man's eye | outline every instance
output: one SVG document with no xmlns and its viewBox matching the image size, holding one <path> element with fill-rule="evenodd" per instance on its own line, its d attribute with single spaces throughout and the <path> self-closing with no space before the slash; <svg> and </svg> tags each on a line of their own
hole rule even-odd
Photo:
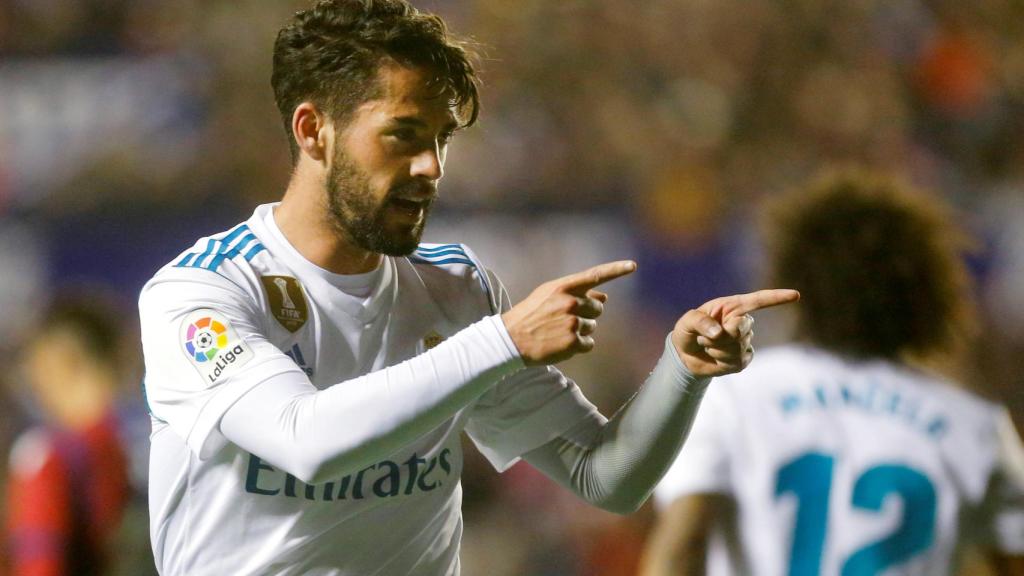
<svg viewBox="0 0 1024 576">
<path fill-rule="evenodd" d="M 404 142 L 408 142 L 412 141 L 416 139 L 416 134 L 414 130 L 408 129 L 400 129 L 392 132 L 392 136 L 399 140 Z"/>
</svg>

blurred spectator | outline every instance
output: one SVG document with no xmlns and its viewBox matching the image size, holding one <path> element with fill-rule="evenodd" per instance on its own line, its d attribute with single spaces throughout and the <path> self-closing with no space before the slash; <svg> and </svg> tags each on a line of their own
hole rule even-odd
<svg viewBox="0 0 1024 576">
<path fill-rule="evenodd" d="M 99 575 L 109 573 L 114 560 L 113 539 L 129 496 L 127 462 L 118 437 L 114 403 L 118 378 L 119 354 L 118 311 L 103 306 L 98 300 L 65 300 L 54 303 L 31 336 L 22 353 L 26 381 L 38 413 L 39 422 L 20 436 L 12 449 L 7 490 L 7 550 L 13 576 Z"/>
</svg>

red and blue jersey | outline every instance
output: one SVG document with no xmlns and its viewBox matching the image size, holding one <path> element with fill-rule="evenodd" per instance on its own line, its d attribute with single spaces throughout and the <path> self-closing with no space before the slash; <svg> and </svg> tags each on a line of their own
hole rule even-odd
<svg viewBox="0 0 1024 576">
<path fill-rule="evenodd" d="M 112 413 L 90 426 L 74 431 L 40 427 L 29 430 L 18 439 L 12 451 L 7 496 L 7 543 L 5 547 L 11 576 L 51 576 L 71 574 L 82 576 L 106 573 L 111 557 L 110 545 L 129 497 L 129 490 L 126 459 L 117 434 L 115 418 Z"/>
</svg>

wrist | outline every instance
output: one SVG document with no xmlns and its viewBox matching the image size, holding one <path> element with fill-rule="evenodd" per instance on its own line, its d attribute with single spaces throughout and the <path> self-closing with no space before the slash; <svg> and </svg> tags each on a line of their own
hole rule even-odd
<svg viewBox="0 0 1024 576">
<path fill-rule="evenodd" d="M 676 332 L 672 331 L 666 338 L 665 349 L 658 365 L 665 363 L 669 365 L 674 374 L 674 379 L 681 388 L 687 391 L 702 391 L 707 388 L 711 380 L 711 376 L 703 376 L 695 374 L 685 363 L 685 356 L 680 342 L 678 342 Z"/>
<path fill-rule="evenodd" d="M 515 342 L 509 330 L 505 320 L 505 314 L 498 314 L 488 317 L 488 320 L 500 337 L 501 341 L 504 345 L 509 357 L 517 363 L 518 367 L 522 367 L 525 365 L 521 352 Z"/>
</svg>

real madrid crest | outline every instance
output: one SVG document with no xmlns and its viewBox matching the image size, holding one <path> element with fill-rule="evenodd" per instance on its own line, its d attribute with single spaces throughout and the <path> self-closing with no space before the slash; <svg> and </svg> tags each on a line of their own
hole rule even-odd
<svg viewBox="0 0 1024 576">
<path fill-rule="evenodd" d="M 262 276 L 261 281 L 264 286 L 268 299 L 270 310 L 272 314 L 284 328 L 293 333 L 300 329 L 306 322 L 308 318 L 308 308 L 303 290 L 297 279 L 289 276 Z"/>
<path fill-rule="evenodd" d="M 435 347 L 445 340 L 445 337 L 441 335 L 437 332 L 432 329 L 423 339 L 424 351 L 429 350 Z"/>
</svg>

